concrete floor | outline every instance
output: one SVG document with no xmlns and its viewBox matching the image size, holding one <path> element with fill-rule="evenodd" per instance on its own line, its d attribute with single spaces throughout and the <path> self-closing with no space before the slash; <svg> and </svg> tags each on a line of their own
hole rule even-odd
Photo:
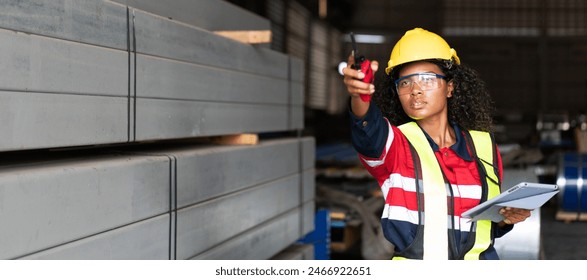
<svg viewBox="0 0 587 280">
<path fill-rule="evenodd" d="M 559 210 L 558 206 L 554 203 L 550 203 L 541 208 L 541 222 L 542 246 L 542 258 L 548 260 L 587 260 L 587 221 L 570 221 L 560 220 L 556 218 L 556 214 Z"/>
</svg>

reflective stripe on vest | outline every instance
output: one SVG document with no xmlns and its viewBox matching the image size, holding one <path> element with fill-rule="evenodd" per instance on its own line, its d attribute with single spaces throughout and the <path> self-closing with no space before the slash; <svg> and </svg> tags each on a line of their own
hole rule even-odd
<svg viewBox="0 0 587 280">
<path fill-rule="evenodd" d="M 414 122 L 410 122 L 398 127 L 408 139 L 416 151 L 420 159 L 422 166 L 422 176 L 424 195 L 424 224 L 423 255 L 424 260 L 448 260 L 448 231 L 447 227 L 448 221 L 447 196 L 444 177 L 433 151 L 420 127 Z"/>
<path fill-rule="evenodd" d="M 444 209 L 440 211 L 432 211 L 437 213 L 441 213 L 443 217 L 435 218 L 439 221 L 445 221 L 443 232 L 437 234 L 445 239 L 445 254 L 444 259 L 448 259 L 447 220 L 448 213 L 447 208 L 445 183 L 440 167 L 427 139 L 420 127 L 414 122 L 410 122 L 398 127 L 416 150 L 420 159 L 422 165 L 425 205 L 425 209 Z M 489 133 L 478 131 L 469 131 L 475 147 L 476 154 L 483 166 L 487 175 L 485 180 L 488 188 L 487 200 L 493 197 L 500 193 L 499 180 L 498 176 L 490 163 L 494 163 L 494 157 L 493 150 L 494 144 Z M 476 221 L 475 232 L 475 243 L 471 250 L 466 253 L 464 259 L 468 260 L 479 259 L 481 253 L 485 251 L 491 244 L 491 232 L 492 222 L 488 220 Z M 430 185 L 442 186 L 444 194 L 443 202 L 444 206 L 440 208 L 428 208 L 428 196 L 426 191 Z M 430 248 L 427 244 L 426 234 L 429 223 L 425 218 L 430 216 L 425 214 L 424 239 L 424 259 L 426 259 L 426 253 Z M 429 232 L 430 235 L 441 231 L 437 229 L 433 232 Z M 432 182 L 428 182 L 427 178 L 432 178 Z"/>
<path fill-rule="evenodd" d="M 500 193 L 500 187 L 497 183 L 499 180 L 498 176 L 491 165 L 489 163 L 494 163 L 493 145 L 494 145 L 489 133 L 478 131 L 469 131 L 470 134 L 475 146 L 475 150 L 478 158 L 480 158 L 486 173 L 485 181 L 487 182 L 488 192 L 487 198 L 488 200 L 496 196 Z M 472 249 L 468 251 L 464 258 L 466 260 L 478 260 L 481 253 L 485 251 L 491 244 L 491 230 L 492 222 L 489 220 L 481 220 L 476 222 L 475 237 L 475 243 Z"/>
</svg>

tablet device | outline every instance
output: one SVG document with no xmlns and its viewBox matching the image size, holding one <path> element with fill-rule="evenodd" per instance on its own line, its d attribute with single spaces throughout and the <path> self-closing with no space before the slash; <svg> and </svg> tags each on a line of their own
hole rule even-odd
<svg viewBox="0 0 587 280">
<path fill-rule="evenodd" d="M 540 207 L 556 194 L 560 191 L 559 186 L 552 184 L 546 184 L 526 182 L 521 182 L 505 191 L 497 196 L 474 207 L 463 213 L 462 212 L 462 217 L 469 218 L 473 221 L 480 220 L 491 220 L 495 222 L 501 222 L 504 218 L 499 212 L 500 209 L 504 207 L 511 207 L 531 210 Z"/>
</svg>

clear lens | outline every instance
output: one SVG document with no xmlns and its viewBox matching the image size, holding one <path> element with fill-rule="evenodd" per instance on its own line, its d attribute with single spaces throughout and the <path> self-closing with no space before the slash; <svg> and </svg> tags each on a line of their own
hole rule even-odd
<svg viewBox="0 0 587 280">
<path fill-rule="evenodd" d="M 402 95 L 411 93 L 413 88 L 414 84 L 417 84 L 421 90 L 426 91 L 436 89 L 440 87 L 441 83 L 440 79 L 445 79 L 445 76 L 433 73 L 416 73 L 401 77 L 395 81 L 395 83 L 398 94 Z"/>
</svg>

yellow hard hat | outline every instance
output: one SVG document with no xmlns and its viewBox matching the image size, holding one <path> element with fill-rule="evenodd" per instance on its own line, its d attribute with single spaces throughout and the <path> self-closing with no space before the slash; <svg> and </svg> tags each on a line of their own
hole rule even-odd
<svg viewBox="0 0 587 280">
<path fill-rule="evenodd" d="M 388 66 L 385 70 L 386 74 L 390 74 L 391 70 L 396 66 L 409 62 L 430 59 L 438 59 L 449 60 L 452 58 L 456 64 L 460 64 L 460 60 L 457 55 L 456 50 L 452 49 L 443 38 L 436 34 L 420 28 L 415 28 L 406 32 L 395 45 L 391 52 L 390 59 L 388 62 Z"/>
</svg>

